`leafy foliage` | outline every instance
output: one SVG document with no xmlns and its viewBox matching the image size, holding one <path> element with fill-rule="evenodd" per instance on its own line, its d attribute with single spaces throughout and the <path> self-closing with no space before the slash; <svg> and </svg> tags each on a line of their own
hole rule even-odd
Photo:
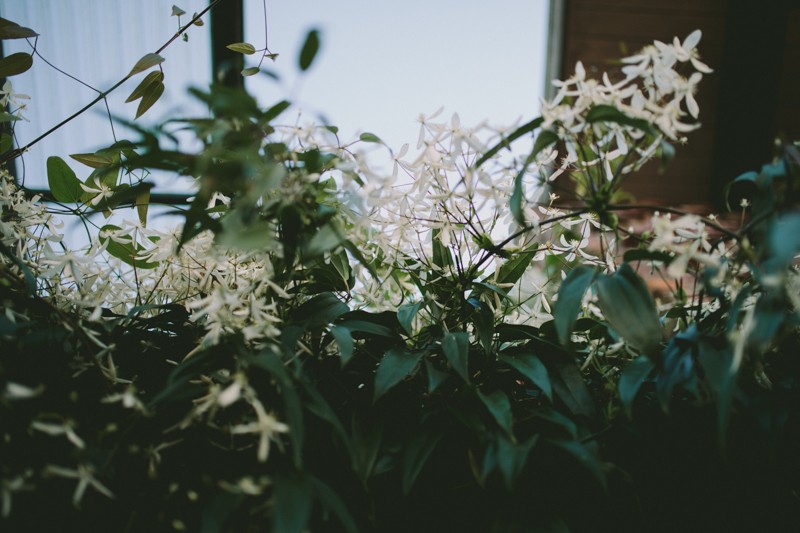
<svg viewBox="0 0 800 533">
<path fill-rule="evenodd" d="M 654 217 L 652 232 L 637 236 L 640 248 L 625 250 L 613 209 L 624 177 L 694 126 L 659 111 L 678 104 L 696 119 L 692 97 L 674 88 L 633 86 L 650 100 L 647 107 L 622 104 L 597 89 L 587 101 L 567 98 L 587 81 L 581 66 L 539 118 L 485 144 L 453 119 L 446 125 L 423 119 L 423 132 L 433 135 L 416 164 L 392 153 L 392 162 L 414 181 L 403 194 L 391 194 L 358 153 L 359 143 L 384 144 L 374 133 L 343 145 L 334 127 L 283 126 L 289 100 L 263 110 L 246 91 L 219 86 L 190 91 L 209 108 L 209 116 L 174 119 L 152 128 L 131 125 L 141 137 L 71 157 L 88 168 L 84 179 L 57 155 L 48 159 L 48 180 L 54 197 L 88 226 L 93 216 L 135 207 L 139 222 L 107 221 L 83 250 L 69 250 L 51 212 L 2 175 L 0 234 L 0 386 L 2 523 L 10 530 L 193 530 L 498 531 L 607 528 L 646 530 L 696 517 L 697 501 L 714 491 L 700 526 L 752 524 L 752 506 L 782 522 L 795 518 L 800 465 L 796 457 L 800 395 L 798 269 L 798 150 L 787 144 L 769 166 L 735 180 L 729 192 L 753 207 L 742 227 L 708 240 L 706 221 L 696 216 Z M 147 228 L 148 171 L 156 169 L 196 178 L 196 193 L 174 233 Z M 571 213 L 535 203 L 530 184 L 535 175 L 551 183 L 561 172 L 574 179 L 584 207 Z M 667 69 L 679 64 L 701 72 L 694 35 L 649 51 Z M 164 75 L 153 70 L 130 95 L 142 115 L 163 90 Z M 649 266 L 673 287 L 672 300 L 654 299 L 644 280 Z M 168 142 L 175 124 L 195 135 L 199 149 L 183 152 Z M 309 69 L 321 44 L 312 30 L 298 56 L 300 71 Z M 502 159 L 514 141 L 531 135 L 532 151 L 510 163 Z M 144 72 L 165 60 L 148 53 L 129 75 Z M 747 515 L 728 509 L 736 499 L 748 498 Z M 27 33 L 2 20 L 0 36 Z M 255 53 L 253 45 L 239 42 L 228 47 L 243 54 Z M 687 295 L 684 278 L 693 278 L 699 289 Z M 562 149 L 570 171 L 555 164 Z"/>
</svg>

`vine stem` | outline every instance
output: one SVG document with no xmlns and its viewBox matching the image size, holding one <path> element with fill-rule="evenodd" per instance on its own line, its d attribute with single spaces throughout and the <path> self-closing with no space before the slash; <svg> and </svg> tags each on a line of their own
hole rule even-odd
<svg viewBox="0 0 800 533">
<path fill-rule="evenodd" d="M 99 92 L 98 96 L 89 103 L 24 146 L 10 151 L 4 158 L 0 159 L 0 166 L 19 157 L 33 146 L 85 112 L 101 101 L 105 100 L 106 97 L 134 75 L 136 73 L 129 73 L 110 88 L 103 92 Z M 213 0 L 210 4 L 192 18 L 188 23 L 183 26 L 165 43 L 154 53 L 159 54 L 176 40 L 192 25 L 210 10 L 223 0 Z"/>
</svg>

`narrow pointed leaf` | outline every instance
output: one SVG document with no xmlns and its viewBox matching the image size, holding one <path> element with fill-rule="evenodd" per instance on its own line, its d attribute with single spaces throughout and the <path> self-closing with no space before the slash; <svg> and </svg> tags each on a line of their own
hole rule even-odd
<svg viewBox="0 0 800 533">
<path fill-rule="evenodd" d="M 305 42 L 301 50 L 299 61 L 299 66 L 302 72 L 308 70 L 318 52 L 320 44 L 319 33 L 317 30 L 311 30 L 307 35 Z"/>
<path fill-rule="evenodd" d="M 481 156 L 475 164 L 475 168 L 479 167 L 504 148 L 510 148 L 511 143 L 523 136 L 536 130 L 543 122 L 543 117 L 538 117 L 521 126 L 498 143 Z"/>
<path fill-rule="evenodd" d="M 397 313 L 397 317 L 398 321 L 405 331 L 410 335 L 413 333 L 412 326 L 413 320 L 424 302 L 422 301 L 411 304 L 406 304 L 399 307 Z"/>
<path fill-rule="evenodd" d="M 514 180 L 513 192 L 509 204 L 512 215 L 518 224 L 522 226 L 526 225 L 522 210 L 523 191 L 522 184 L 523 178 L 526 173 L 529 166 L 534 162 L 541 151 L 558 141 L 558 136 L 554 131 L 546 130 L 541 132 L 537 137 L 532 150 Z"/>
<path fill-rule="evenodd" d="M 31 38 L 36 37 L 40 35 L 30 28 L 24 27 L 12 21 L 0 17 L 0 39 L 10 39 Z"/>
<path fill-rule="evenodd" d="M 509 437 L 513 439 L 513 430 L 512 428 L 513 422 L 510 402 L 507 396 L 500 390 L 496 390 L 491 393 L 485 394 L 476 390 L 478 396 L 498 424 L 506 433 Z"/>
<path fill-rule="evenodd" d="M 150 192 L 150 188 L 147 188 L 138 193 L 135 200 L 138 217 L 142 226 L 146 226 L 148 210 L 149 210 L 150 198 L 151 194 Z"/>
<path fill-rule="evenodd" d="M 252 44 L 244 42 L 234 43 L 228 45 L 225 47 L 235 52 L 250 55 L 255 53 L 256 49 Z"/>
<path fill-rule="evenodd" d="M 402 482 L 404 494 L 408 494 L 414 483 L 444 434 L 416 433 L 406 445 L 403 456 L 403 465 Z"/>
<path fill-rule="evenodd" d="M 140 117 L 155 104 L 162 95 L 165 87 L 162 81 L 148 87 L 142 97 L 137 110 L 135 118 L 136 120 Z"/>
<path fill-rule="evenodd" d="M 274 518 L 274 531 L 289 533 L 303 533 L 306 529 L 311 513 L 313 501 L 313 487 L 309 480 L 307 475 L 296 474 L 294 475 L 286 475 L 277 477 L 274 484 L 275 505 Z"/>
<path fill-rule="evenodd" d="M 508 260 L 498 269 L 497 278 L 497 284 L 509 284 L 516 283 L 522 276 L 530 264 L 535 254 L 535 250 L 528 250 L 530 251 L 519 252 L 515 256 Z"/>
<path fill-rule="evenodd" d="M 633 402 L 639 390 L 644 382 L 655 367 L 655 365 L 649 357 L 643 355 L 628 363 L 622 371 L 618 384 L 618 390 L 621 402 L 628 417 L 631 418 Z"/>
<path fill-rule="evenodd" d="M 260 71 L 259 67 L 249 67 L 247 68 L 246 68 L 241 71 L 241 75 L 246 77 L 254 75 L 259 73 Z"/>
<path fill-rule="evenodd" d="M 128 76 L 132 76 L 136 74 L 147 70 L 151 68 L 164 62 L 165 59 L 161 56 L 157 54 L 153 53 L 148 53 L 138 60 L 128 75 Z"/>
<path fill-rule="evenodd" d="M 449 333 L 445 335 L 442 341 L 442 350 L 447 360 L 453 368 L 465 381 L 469 381 L 470 378 L 468 370 L 469 344 L 469 335 L 464 332 L 458 332 L 454 333 Z"/>
<path fill-rule="evenodd" d="M 534 354 L 520 354 L 518 355 L 501 355 L 500 360 L 517 370 L 521 374 L 542 390 L 543 394 L 552 402 L 552 387 L 546 367 Z"/>
<path fill-rule="evenodd" d="M 376 401 L 389 390 L 410 374 L 417 366 L 422 356 L 422 352 L 413 353 L 401 348 L 391 348 L 384 355 L 377 370 L 375 378 L 374 401 Z"/>
<path fill-rule="evenodd" d="M 558 297 L 553 310 L 554 321 L 559 340 L 565 346 L 569 345 L 571 336 L 585 293 L 595 279 L 596 271 L 593 267 L 582 265 L 569 272 L 558 291 Z"/>
<path fill-rule="evenodd" d="M 162 71 L 158 70 L 147 74 L 126 100 L 125 103 L 129 103 L 143 97 L 150 87 L 158 83 L 163 82 L 164 76 Z"/>
<path fill-rule="evenodd" d="M 341 366 L 345 366 L 352 357 L 354 349 L 354 344 L 351 332 L 348 328 L 340 326 L 333 326 L 330 331 L 339 349 L 341 358 Z"/>
<path fill-rule="evenodd" d="M 83 153 L 85 154 L 70 154 L 71 158 L 89 167 L 97 169 L 106 167 L 112 164 L 113 160 L 109 157 L 101 154 Z"/>
<path fill-rule="evenodd" d="M 382 140 L 376 135 L 372 133 L 366 132 L 365 132 L 361 134 L 360 135 L 359 139 L 364 142 L 377 143 L 382 143 Z"/>
</svg>

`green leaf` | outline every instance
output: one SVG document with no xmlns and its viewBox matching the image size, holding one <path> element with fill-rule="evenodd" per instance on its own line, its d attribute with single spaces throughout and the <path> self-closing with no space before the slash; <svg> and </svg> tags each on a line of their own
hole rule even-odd
<svg viewBox="0 0 800 533">
<path fill-rule="evenodd" d="M 30 38 L 37 37 L 39 34 L 29 28 L 20 26 L 20 25 L 12 21 L 0 17 L 0 39 L 11 39 Z"/>
<path fill-rule="evenodd" d="M 422 356 L 422 352 L 412 353 L 405 349 L 396 347 L 388 350 L 383 357 L 376 372 L 375 379 L 375 385 L 373 401 L 376 401 L 398 383 L 412 373 L 417 366 Z"/>
<path fill-rule="evenodd" d="M 129 103 L 143 97 L 150 88 L 150 86 L 162 82 L 164 78 L 164 73 L 159 70 L 150 73 L 146 75 L 126 100 L 125 103 Z"/>
<path fill-rule="evenodd" d="M 318 30 L 314 29 L 308 33 L 300 54 L 299 61 L 299 66 L 301 71 L 306 71 L 311 65 L 319 49 L 320 43 Z"/>
<path fill-rule="evenodd" d="M 651 123 L 643 119 L 638 119 L 630 117 L 614 106 L 601 104 L 597 105 L 590 109 L 586 116 L 587 123 L 604 122 L 609 122 L 629 126 L 654 136 L 658 135 L 658 133 Z"/>
<path fill-rule="evenodd" d="M 668 265 L 674 258 L 669 252 L 658 251 L 654 251 L 638 248 L 625 251 L 623 258 L 624 262 L 645 261 L 661 262 Z"/>
<path fill-rule="evenodd" d="M 618 384 L 618 390 L 621 402 L 629 419 L 632 417 L 632 408 L 634 400 L 640 388 L 655 367 L 655 365 L 649 357 L 642 355 L 627 364 L 622 371 Z"/>
<path fill-rule="evenodd" d="M 519 354 L 517 355 L 500 355 L 499 359 L 510 366 L 515 369 L 542 390 L 543 394 L 552 402 L 552 387 L 546 367 L 534 354 Z"/>
<path fill-rule="evenodd" d="M 775 221 L 770 228 L 769 235 L 770 250 L 773 256 L 781 267 L 789 264 L 800 251 L 800 213 L 795 212 L 783 215 Z"/>
<path fill-rule="evenodd" d="M 47 171 L 49 187 L 53 195 L 58 202 L 73 203 L 79 202 L 84 192 L 81 186 L 81 182 L 64 160 L 56 156 L 52 156 L 47 159 Z"/>
<path fill-rule="evenodd" d="M 706 343 L 700 342 L 698 359 L 703 369 L 706 380 L 715 394 L 717 402 L 717 414 L 718 436 L 720 448 L 724 448 L 730 417 L 736 383 L 737 373 L 733 365 L 733 355 L 729 351 L 716 349 Z"/>
<path fill-rule="evenodd" d="M 313 487 L 306 474 L 280 475 L 274 480 L 274 494 L 275 498 L 274 515 L 274 531 L 289 533 L 303 533 L 306 529 L 311 513 L 313 498 Z"/>
<path fill-rule="evenodd" d="M 119 259 L 125 263 L 132 266 L 143 269 L 151 269 L 156 267 L 160 264 L 156 262 L 149 262 L 136 257 L 145 250 L 138 243 L 134 243 L 130 235 L 124 234 L 120 234 L 122 228 L 112 225 L 105 225 L 100 230 L 100 242 L 106 245 L 106 250 L 110 255 Z M 113 239 L 109 234 L 114 234 Z"/>
<path fill-rule="evenodd" d="M 155 104 L 163 94 L 165 86 L 163 82 L 159 82 L 148 87 L 143 94 L 134 119 L 137 119 L 141 116 Z"/>
<path fill-rule="evenodd" d="M 468 370 L 469 344 L 469 335 L 465 332 L 458 332 L 454 333 L 449 333 L 444 336 L 442 340 L 442 350 L 445 357 L 454 370 L 466 381 L 470 382 L 470 376 Z"/>
<path fill-rule="evenodd" d="M 311 326 L 320 326 L 332 323 L 335 319 L 349 311 L 349 307 L 344 303 L 334 294 L 330 292 L 326 292 L 317 295 L 300 305 L 291 315 L 297 322 L 304 322 Z"/>
<path fill-rule="evenodd" d="M 477 395 L 487 408 L 489 412 L 501 428 L 505 431 L 509 438 L 514 439 L 512 427 L 513 423 L 510 403 L 508 397 L 500 390 L 496 390 L 489 394 L 485 394 L 478 390 L 476 390 Z"/>
<path fill-rule="evenodd" d="M 151 68 L 164 62 L 166 60 L 161 56 L 154 53 L 148 53 L 141 57 L 137 62 L 127 76 L 129 77 L 141 72 L 145 71 Z"/>
<path fill-rule="evenodd" d="M 135 203 L 139 220 L 142 226 L 146 226 L 148 210 L 149 210 L 150 198 L 150 188 L 146 188 L 141 190 L 136 196 Z"/>
<path fill-rule="evenodd" d="M 320 228 L 311 238 L 303 249 L 302 255 L 304 259 L 311 259 L 319 256 L 326 252 L 334 249 L 343 243 L 344 239 L 341 231 L 334 222 L 329 222 Z"/>
<path fill-rule="evenodd" d="M 521 126 L 514 131 L 482 155 L 475 164 L 475 168 L 478 168 L 504 148 L 510 148 L 510 144 L 519 138 L 534 131 L 542 125 L 543 119 L 542 117 L 538 117 Z"/>
<path fill-rule="evenodd" d="M 317 478 L 312 476 L 310 479 L 314 487 L 315 493 L 319 501 L 326 510 L 330 509 L 338 518 L 346 533 L 358 533 L 358 528 L 354 519 L 341 498 L 332 488 Z"/>
<path fill-rule="evenodd" d="M 109 156 L 98 153 L 85 153 L 81 154 L 70 154 L 71 158 L 89 167 L 97 169 L 104 168 L 114 163 L 113 159 Z"/>
<path fill-rule="evenodd" d="M 5 132 L 0 135 L 0 155 L 11 149 L 13 145 L 13 137 Z"/>
<path fill-rule="evenodd" d="M 186 14 L 186 11 L 175 5 L 172 6 L 171 16 L 175 16 L 179 17 Z"/>
<path fill-rule="evenodd" d="M 15 53 L 1 59 L 0 60 L 0 78 L 8 77 L 24 73 L 32 67 L 33 61 L 32 54 L 21 53 Z"/>
<path fill-rule="evenodd" d="M 512 215 L 518 224 L 522 226 L 526 225 L 522 210 L 522 202 L 523 196 L 522 181 L 528 167 L 534 162 L 541 151 L 558 141 L 558 134 L 550 130 L 544 130 L 538 135 L 531 152 L 527 157 L 522 167 L 514 179 L 514 183 L 513 192 L 510 199 L 509 204 Z"/>
<path fill-rule="evenodd" d="M 409 335 L 413 334 L 412 326 L 413 320 L 417 314 L 424 302 L 420 301 L 412 304 L 406 304 L 399 307 L 397 313 L 397 317 L 398 321 L 403 328 Z"/>
<path fill-rule="evenodd" d="M 255 47 L 251 44 L 246 42 L 241 42 L 237 43 L 233 43 L 228 45 L 225 47 L 235 52 L 244 54 L 249 55 L 254 54 L 256 51 Z"/>
<path fill-rule="evenodd" d="M 523 275 L 535 255 L 536 249 L 516 253 L 510 260 L 509 258 L 498 270 L 496 281 L 497 284 L 512 284 L 517 282 Z"/>
<path fill-rule="evenodd" d="M 576 440 L 571 440 L 549 439 L 550 443 L 572 455 L 575 458 L 592 474 L 604 489 L 607 487 L 606 467 L 586 445 L 580 441 Z"/>
<path fill-rule="evenodd" d="M 348 328 L 340 326 L 333 326 L 330 331 L 339 349 L 341 358 L 341 366 L 345 366 L 352 357 L 354 349 L 354 344 L 351 332 Z"/>
<path fill-rule="evenodd" d="M 402 477 L 403 493 L 408 495 L 414 483 L 439 442 L 443 436 L 442 432 L 433 434 L 427 432 L 415 433 L 406 445 L 403 454 L 403 466 Z"/>
<path fill-rule="evenodd" d="M 374 143 L 378 143 L 382 144 L 383 142 L 378 136 L 372 133 L 366 132 L 360 134 L 359 139 L 364 142 Z"/>
<path fill-rule="evenodd" d="M 658 316 L 653 298 L 644 282 L 627 263 L 623 263 L 615 274 L 609 276 L 603 275 L 598 277 L 595 284 L 598 297 L 598 303 L 604 317 L 617 332 L 633 347 L 645 354 L 654 354 L 658 349 L 661 339 L 661 330 Z"/>
<path fill-rule="evenodd" d="M 553 310 L 554 321 L 557 334 L 562 345 L 566 346 L 570 345 L 571 335 L 586 291 L 592 284 L 597 274 L 594 268 L 583 265 L 572 269 L 562 283 L 558 291 L 558 297 Z"/>
<path fill-rule="evenodd" d="M 261 68 L 257 67 L 247 67 L 249 68 L 245 68 L 241 71 L 241 75 L 245 77 L 251 76 L 259 73 Z"/>
<path fill-rule="evenodd" d="M 272 106 L 264 112 L 260 119 L 262 124 L 267 124 L 279 116 L 291 106 L 291 102 L 284 100 Z"/>
<path fill-rule="evenodd" d="M 528 455 L 539 439 L 539 434 L 535 434 L 523 443 L 518 443 L 510 439 L 506 435 L 499 434 L 496 443 L 496 455 L 495 460 L 503 478 L 506 487 L 508 491 L 512 491 L 515 483 L 525 466 L 527 462 Z"/>
<path fill-rule="evenodd" d="M 438 370 L 428 359 L 425 359 L 425 363 L 428 386 L 428 392 L 432 393 L 451 375 L 447 372 Z"/>
<path fill-rule="evenodd" d="M 1 113 L 0 111 L 0 123 L 11 122 L 20 120 L 20 117 L 14 115 L 6 111 L 2 111 Z M 11 137 L 7 134 L 3 134 L 4 135 L 8 135 L 6 136 Z"/>
</svg>

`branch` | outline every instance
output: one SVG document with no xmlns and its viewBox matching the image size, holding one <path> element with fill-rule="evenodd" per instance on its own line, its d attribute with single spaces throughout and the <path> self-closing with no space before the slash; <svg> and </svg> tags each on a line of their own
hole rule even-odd
<svg viewBox="0 0 800 533">
<path fill-rule="evenodd" d="M 85 112 L 101 101 L 135 74 L 128 74 L 109 89 L 100 93 L 97 97 L 88 104 L 41 135 L 30 142 L 25 146 L 13 150 L 0 160 L 0 166 L 17 158 L 37 143 Z M 173 36 L 154 53 L 159 54 L 177 39 L 193 24 L 212 8 L 223 0 L 213 0 L 210 4 L 199 13 L 194 16 L 189 22 L 178 30 L 174 36 Z"/>
</svg>

